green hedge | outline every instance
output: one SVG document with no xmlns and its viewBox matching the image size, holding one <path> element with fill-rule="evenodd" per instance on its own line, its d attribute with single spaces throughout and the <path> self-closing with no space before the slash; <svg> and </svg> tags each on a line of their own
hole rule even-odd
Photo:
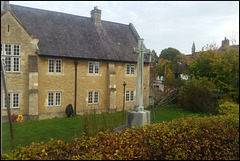
<svg viewBox="0 0 240 161">
<path fill-rule="evenodd" d="M 195 117 L 190 117 L 178 119 L 168 123 L 165 123 L 149 125 L 133 130 L 128 128 L 125 132 L 113 133 L 107 131 L 98 133 L 96 137 L 90 137 L 84 136 L 80 138 L 75 138 L 73 144 L 66 143 L 60 140 L 52 140 L 46 143 L 33 143 L 32 145 L 25 147 L 20 146 L 16 149 L 1 156 L 1 159 L 19 159 L 44 160 L 48 159 L 65 160 L 94 160 L 99 159 L 103 160 L 124 159 L 132 160 L 133 159 L 141 159 L 145 160 L 149 159 L 168 160 L 209 160 L 239 160 L 239 118 L 234 115 L 218 115 L 220 116 L 203 117 L 205 118 Z"/>
</svg>

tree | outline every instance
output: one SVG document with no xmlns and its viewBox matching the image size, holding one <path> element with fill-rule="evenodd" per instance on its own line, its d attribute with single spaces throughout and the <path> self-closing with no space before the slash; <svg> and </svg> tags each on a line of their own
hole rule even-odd
<svg viewBox="0 0 240 161">
<path fill-rule="evenodd" d="M 158 64 L 158 60 L 159 58 L 156 52 L 154 51 L 156 50 L 152 50 L 152 61 L 154 64 Z"/>
<path fill-rule="evenodd" d="M 161 54 L 160 52 L 159 58 L 164 58 L 166 60 L 173 61 L 176 56 L 181 54 L 180 51 L 174 48 L 168 47 L 170 48 L 167 48 L 161 51 Z"/>
<path fill-rule="evenodd" d="M 239 47 L 237 48 L 230 48 L 230 47 L 225 50 L 227 51 L 209 50 L 200 52 L 196 57 L 189 65 L 189 74 L 191 74 L 196 77 L 196 79 L 202 78 L 203 77 L 207 77 L 209 81 L 213 81 L 217 88 L 218 89 L 224 92 L 224 94 L 232 98 L 236 101 L 239 102 Z"/>
</svg>

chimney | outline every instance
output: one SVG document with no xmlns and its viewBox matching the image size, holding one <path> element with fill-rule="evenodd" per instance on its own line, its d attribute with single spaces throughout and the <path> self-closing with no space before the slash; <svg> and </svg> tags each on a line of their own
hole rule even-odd
<svg viewBox="0 0 240 161">
<path fill-rule="evenodd" d="M 1 1 L 1 11 L 6 9 L 10 9 L 9 2 L 10 1 Z"/>
<path fill-rule="evenodd" d="M 225 36 L 225 40 L 222 41 L 222 46 L 229 46 L 229 41 L 228 38 L 227 40 Z"/>
<path fill-rule="evenodd" d="M 101 23 L 101 10 L 98 9 L 98 6 L 95 6 L 93 10 L 91 12 L 91 17 L 93 21 L 93 22 L 97 23 Z"/>
</svg>

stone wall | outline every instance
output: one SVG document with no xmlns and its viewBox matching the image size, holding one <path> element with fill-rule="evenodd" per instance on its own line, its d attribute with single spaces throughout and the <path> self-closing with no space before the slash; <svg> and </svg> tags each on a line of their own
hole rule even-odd
<svg viewBox="0 0 240 161">
<path fill-rule="evenodd" d="M 7 44 L 15 44 L 20 45 L 20 72 L 6 72 L 6 77 L 8 89 L 9 94 L 10 93 L 20 93 L 20 108 L 15 109 L 11 109 L 11 114 L 15 114 L 17 115 L 21 114 L 24 116 L 28 116 L 29 112 L 29 84 L 31 81 L 29 82 L 29 78 L 28 57 L 30 55 L 37 56 L 36 51 L 38 40 L 25 31 L 23 27 L 21 25 L 14 17 L 9 11 L 2 16 L 1 17 L 1 42 L 4 47 L 6 43 Z M 7 116 L 7 110 L 3 108 L 2 112 L 2 116 Z M 13 52 L 13 47 L 12 49 L 12 54 Z M 26 117 L 23 118 L 26 119 Z"/>
</svg>

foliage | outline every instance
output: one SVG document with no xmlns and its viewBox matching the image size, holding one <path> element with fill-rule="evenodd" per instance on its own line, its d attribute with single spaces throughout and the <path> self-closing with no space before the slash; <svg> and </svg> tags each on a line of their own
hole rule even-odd
<svg viewBox="0 0 240 161">
<path fill-rule="evenodd" d="M 232 114 L 239 115 L 239 104 L 237 104 L 233 102 L 227 102 L 229 101 L 225 102 L 219 105 L 218 112 L 220 114 L 229 114 L 227 115 Z"/>
<path fill-rule="evenodd" d="M 108 131 L 100 132 L 94 137 L 89 137 L 85 135 L 79 138 L 74 138 L 72 145 L 59 140 L 52 140 L 46 143 L 33 143 L 32 145 L 25 147 L 20 146 L 12 151 L 1 155 L 2 160 L 10 159 L 43 160 L 114 160 L 133 160 L 131 159 L 152 160 L 239 160 L 239 117 L 234 117 L 231 115 L 221 115 L 219 116 L 214 116 L 201 118 L 195 117 L 190 117 L 174 120 L 172 122 L 159 124 L 147 125 L 141 128 L 128 129 L 124 132 L 112 133 Z"/>
<path fill-rule="evenodd" d="M 174 48 L 168 47 L 170 48 L 163 49 L 160 54 L 159 57 L 160 58 L 164 58 L 166 60 L 173 61 L 176 56 L 181 54 L 180 51 Z"/>
<path fill-rule="evenodd" d="M 154 64 L 158 64 L 158 60 L 159 58 L 156 52 L 154 51 L 156 50 L 152 50 L 152 61 Z"/>
<path fill-rule="evenodd" d="M 223 91 L 225 95 L 234 99 L 235 102 L 239 102 L 239 48 L 229 48 L 225 51 L 209 50 L 208 51 L 200 52 L 195 58 L 189 65 L 189 74 L 192 74 L 197 79 L 201 78 L 202 77 L 207 77 L 209 81 L 210 80 L 213 81 L 216 86 L 219 90 Z"/>
<path fill-rule="evenodd" d="M 187 58 L 185 54 L 179 54 L 181 55 L 177 55 L 173 60 L 173 63 L 176 64 L 178 62 L 187 62 Z"/>
<path fill-rule="evenodd" d="M 183 108 L 185 108 L 194 112 L 212 113 L 216 113 L 217 112 L 216 107 L 216 97 L 213 90 L 215 87 L 213 83 L 207 80 L 207 78 L 201 78 L 198 80 L 193 77 L 191 80 L 186 81 L 186 82 L 185 86 L 181 86 L 179 91 L 179 95 L 178 100 L 180 104 Z"/>
</svg>

